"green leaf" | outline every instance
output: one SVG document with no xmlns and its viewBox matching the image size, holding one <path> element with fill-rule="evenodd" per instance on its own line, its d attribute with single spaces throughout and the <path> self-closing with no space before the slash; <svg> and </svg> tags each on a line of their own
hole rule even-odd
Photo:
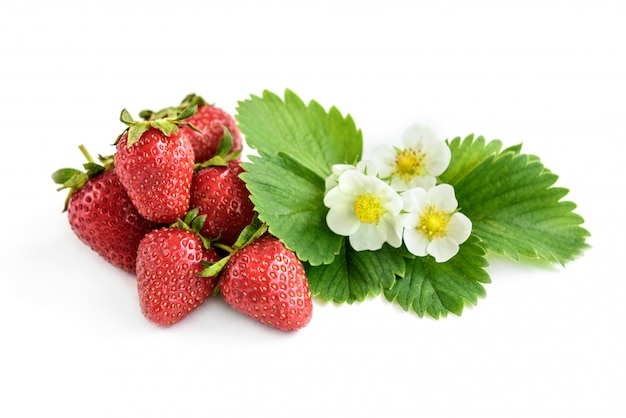
<svg viewBox="0 0 626 418">
<path fill-rule="evenodd" d="M 323 205 L 324 181 L 287 157 L 278 155 L 272 159 L 255 156 L 250 156 L 251 163 L 241 163 L 245 171 L 241 175 L 251 194 L 251 198 L 260 219 L 268 225 L 270 233 L 283 240 L 286 246 L 296 253 L 301 260 L 315 264 L 330 263 L 340 248 L 341 237 L 331 232 L 326 223 L 327 208 Z"/>
<path fill-rule="evenodd" d="M 460 210 L 471 219 L 473 226 L 473 233 L 480 237 L 487 249 L 510 257 L 516 260 L 523 256 L 542 259 L 563 264 L 575 258 L 587 247 L 586 238 L 590 235 L 581 225 L 584 219 L 573 212 L 576 207 L 574 203 L 560 200 L 568 193 L 567 189 L 553 186 L 559 177 L 545 168 L 537 157 L 521 154 L 516 150 L 499 154 L 492 153 L 477 165 L 468 164 L 463 176 L 451 176 L 450 182 L 454 187 Z M 458 153 L 453 152 L 453 157 L 461 160 L 458 164 L 463 164 L 463 158 L 458 155 L 474 155 L 474 153 L 465 154 L 460 150 L 465 146 L 475 148 L 475 144 L 461 145 Z M 444 172 L 443 179 L 448 181 L 448 175 Z"/>
<path fill-rule="evenodd" d="M 296 94 L 287 89 L 284 100 L 273 93 L 265 91 L 261 97 L 253 96 L 248 100 L 239 102 L 236 116 L 241 131 L 244 135 L 248 146 L 257 150 L 268 158 L 284 153 L 322 179 L 331 174 L 332 164 L 353 163 L 359 160 L 362 152 L 362 135 L 349 115 L 344 118 L 334 106 L 327 113 L 317 102 L 311 101 L 307 107 Z"/>
<path fill-rule="evenodd" d="M 307 107 L 293 92 L 286 90 L 284 101 L 275 94 L 265 91 L 262 97 L 253 96 L 248 100 L 239 103 L 237 117 L 241 131 L 244 135 L 249 146 L 257 150 L 259 155 L 250 157 L 251 163 L 244 163 L 241 178 L 246 182 L 260 219 L 267 224 L 270 232 L 284 241 L 285 245 L 296 253 L 300 259 L 314 265 L 330 263 L 339 251 L 342 239 L 328 229 L 326 222 L 327 209 L 323 204 L 326 177 L 331 174 L 331 166 L 338 163 L 355 162 L 360 158 L 362 150 L 362 135 L 348 115 L 345 119 L 335 107 L 326 112 L 317 102 L 311 102 Z"/>
<path fill-rule="evenodd" d="M 406 260 L 406 269 L 404 277 L 398 277 L 392 287 L 383 291 L 387 301 L 395 302 L 407 311 L 411 310 L 421 317 L 427 315 L 436 318 L 445 317 L 449 313 L 460 315 L 467 304 L 475 305 L 480 297 L 485 297 L 485 290 L 482 284 L 491 282 L 489 276 L 484 268 L 488 265 L 485 256 L 485 250 L 479 245 L 478 237 L 472 236 L 460 246 L 459 253 L 445 263 L 437 263 L 433 257 L 413 257 Z"/>
<path fill-rule="evenodd" d="M 462 142 L 459 136 L 448 142 L 452 157 L 449 165 L 445 172 L 439 178 L 440 182 L 453 185 L 458 183 L 461 179 L 489 156 L 500 152 L 502 145 L 500 140 L 494 140 L 486 144 L 484 137 L 480 136 L 474 140 L 474 135 L 470 134 Z"/>
<path fill-rule="evenodd" d="M 338 303 L 362 301 L 369 296 L 376 296 L 384 289 L 392 286 L 397 276 L 403 276 L 405 272 L 405 262 L 402 251 L 385 244 L 380 251 L 355 251 L 345 240 L 340 252 L 331 264 L 315 266 L 305 264 L 306 272 L 312 294 L 320 296 L 326 300 Z"/>
</svg>

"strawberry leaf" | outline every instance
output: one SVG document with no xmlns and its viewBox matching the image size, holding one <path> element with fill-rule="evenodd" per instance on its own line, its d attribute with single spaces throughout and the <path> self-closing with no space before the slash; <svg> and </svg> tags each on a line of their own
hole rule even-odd
<svg viewBox="0 0 626 418">
<path fill-rule="evenodd" d="M 350 303 L 363 301 L 366 297 L 379 295 L 381 290 L 392 287 L 397 276 L 403 276 L 405 272 L 405 263 L 403 252 L 386 245 L 377 251 L 356 251 L 344 240 L 341 250 L 331 264 L 316 266 L 305 264 L 306 272 L 312 294 L 320 296 L 325 300 L 340 303 Z"/>
<path fill-rule="evenodd" d="M 314 265 L 331 262 L 340 249 L 342 238 L 329 231 L 325 218 L 328 210 L 323 204 L 326 177 L 331 174 L 332 164 L 355 163 L 360 157 L 362 150 L 362 135 L 349 116 L 343 117 L 334 106 L 327 112 L 315 101 L 306 106 L 293 92 L 286 90 L 284 100 L 272 93 L 265 91 L 262 97 L 253 96 L 248 100 L 239 103 L 237 120 L 249 146 L 257 150 L 259 156 L 250 156 L 250 163 L 243 163 L 245 171 L 240 177 L 246 182 L 260 219 L 267 224 L 271 233 L 282 240 L 302 260 Z"/>
<path fill-rule="evenodd" d="M 355 126 L 354 122 L 350 116 L 343 117 L 337 108 L 333 107 L 327 112 L 316 101 L 311 101 L 308 106 L 292 91 L 286 90 L 284 100 L 271 92 L 265 91 L 261 97 L 253 96 L 248 100 L 239 102 L 236 116 L 241 132 L 245 135 L 247 144 L 268 158 L 272 158 L 282 152 L 322 179 L 331 174 L 331 165 L 336 164 L 357 162 L 362 152 L 362 134 Z"/>
<path fill-rule="evenodd" d="M 397 303 L 406 311 L 411 310 L 421 317 L 426 315 L 436 318 L 445 317 L 449 313 L 461 315 L 463 308 L 468 304 L 475 305 L 480 297 L 485 297 L 485 291 L 482 284 L 491 282 L 485 268 L 488 264 L 485 258 L 485 250 L 479 245 L 479 241 L 475 236 L 471 236 L 466 242 L 461 245 L 458 254 L 445 263 L 437 263 L 433 257 L 412 257 L 406 259 L 406 270 L 403 277 L 398 276 L 393 287 L 384 290 L 384 295 L 388 301 Z"/>
<path fill-rule="evenodd" d="M 272 159 L 255 156 L 249 156 L 251 163 L 242 163 L 244 171 L 240 176 L 246 183 L 259 218 L 268 225 L 270 233 L 283 240 L 286 246 L 297 254 L 300 259 L 315 264 L 330 263 L 339 250 L 341 243 L 341 237 L 331 232 L 326 223 L 327 208 L 323 205 L 324 181 L 285 156 L 277 156 Z"/>
<path fill-rule="evenodd" d="M 447 142 L 453 156 L 447 169 L 440 177 L 441 183 L 457 184 L 466 174 L 472 170 L 489 156 L 500 152 L 503 143 L 497 139 L 486 143 L 485 138 L 480 136 L 474 140 L 474 135 L 469 135 L 462 141 L 459 137 Z"/>
<path fill-rule="evenodd" d="M 505 255 L 517 260 L 522 256 L 542 259 L 563 264 L 575 258 L 587 247 L 586 238 L 590 235 L 581 225 L 584 219 L 575 213 L 575 203 L 561 200 L 569 193 L 567 189 L 553 186 L 559 177 L 545 168 L 538 157 L 520 153 L 521 147 L 512 147 L 498 154 L 499 144 L 485 144 L 480 138 L 475 141 L 466 139 L 462 144 L 456 139 L 451 142 L 452 160 L 451 168 L 441 176 L 441 181 L 447 181 L 454 186 L 460 210 L 472 220 L 473 231 L 482 241 L 486 249 Z"/>
</svg>

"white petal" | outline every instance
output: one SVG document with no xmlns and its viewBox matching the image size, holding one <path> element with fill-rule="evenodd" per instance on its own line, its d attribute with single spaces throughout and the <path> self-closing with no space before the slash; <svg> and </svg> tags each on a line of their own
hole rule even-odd
<svg viewBox="0 0 626 418">
<path fill-rule="evenodd" d="M 355 166 L 354 166 L 350 164 L 335 164 L 331 167 L 332 173 L 338 176 L 342 174 L 344 172 L 351 169 L 355 169 Z"/>
<path fill-rule="evenodd" d="M 455 241 L 459 244 L 461 244 L 467 240 L 471 233 L 472 227 L 472 223 L 468 217 L 461 213 L 455 213 L 450 219 L 448 223 L 448 231 L 447 236 Z"/>
<path fill-rule="evenodd" d="M 402 227 L 410 229 L 415 229 L 419 223 L 420 218 L 420 214 L 412 212 L 408 212 L 400 215 L 399 217 L 402 223 Z"/>
<path fill-rule="evenodd" d="M 380 249 L 385 241 L 384 231 L 378 228 L 373 224 L 364 224 L 362 222 L 358 230 L 349 236 L 350 243 L 356 251 L 370 250 L 373 251 Z"/>
<path fill-rule="evenodd" d="M 434 132 L 428 128 L 422 126 L 418 124 L 414 124 L 405 130 L 402 139 L 403 143 L 406 148 L 411 148 L 415 150 L 421 150 L 424 146 L 424 144 L 435 138 Z"/>
<path fill-rule="evenodd" d="M 386 237 L 386 241 L 392 246 L 396 248 L 400 247 L 402 243 L 403 224 L 401 218 L 397 216 L 390 216 L 382 219 L 379 227 L 383 229 Z"/>
<path fill-rule="evenodd" d="M 409 188 L 413 188 L 418 187 L 428 190 L 435 186 L 436 182 L 436 178 L 432 176 L 416 176 L 411 179 L 408 185 Z"/>
<path fill-rule="evenodd" d="M 437 176 L 443 173 L 447 168 L 450 162 L 451 156 L 451 151 L 445 142 L 436 140 L 429 144 L 428 150 L 425 150 L 426 156 L 425 154 L 424 163 L 429 175 L 433 176 Z"/>
<path fill-rule="evenodd" d="M 436 239 L 430 242 L 427 249 L 428 253 L 434 257 L 437 262 L 443 262 L 447 261 L 459 252 L 459 246 L 456 241 L 447 237 L 443 237 L 445 238 Z"/>
<path fill-rule="evenodd" d="M 345 205 L 338 205 L 331 208 L 327 214 L 326 219 L 329 228 L 336 234 L 344 236 L 348 236 L 356 232 L 360 226 L 361 223 L 354 212 L 353 206 Z"/>
<path fill-rule="evenodd" d="M 364 182 L 364 177 L 366 177 L 364 174 L 356 170 L 347 170 L 340 175 L 338 181 L 338 186 L 341 191 L 347 194 L 352 195 L 358 195 L 363 193 L 365 189 Z"/>
<path fill-rule="evenodd" d="M 406 212 L 414 213 L 420 216 L 424 209 L 426 207 L 430 205 L 430 198 L 428 193 L 426 189 L 420 188 L 412 188 L 402 193 L 401 197 L 403 201 L 403 210 Z"/>
<path fill-rule="evenodd" d="M 373 149 L 372 155 L 373 167 L 367 167 L 376 169 L 375 173 L 367 173 L 370 174 L 376 174 L 382 178 L 386 178 L 390 177 L 392 173 L 395 169 L 395 161 L 397 152 L 392 146 L 388 145 L 379 145 Z"/>
<path fill-rule="evenodd" d="M 377 166 L 375 162 L 371 160 L 362 160 L 357 164 L 356 169 L 359 171 L 367 175 L 370 175 L 375 176 L 377 172 Z"/>
<path fill-rule="evenodd" d="M 391 180 L 390 185 L 392 189 L 398 192 L 401 192 L 406 190 L 409 188 L 409 184 L 401 177 L 397 176 L 395 176 L 391 178 Z"/>
<path fill-rule="evenodd" d="M 325 206 L 330 208 L 332 207 L 344 205 L 353 205 L 355 198 L 352 196 L 343 192 L 340 188 L 336 187 L 328 192 L 325 196 L 323 201 Z"/>
<path fill-rule="evenodd" d="M 435 205 L 438 210 L 443 210 L 447 212 L 452 212 L 456 209 L 458 204 L 454 194 L 454 190 L 452 186 L 448 184 L 441 184 L 432 188 L 428 191 L 431 201 L 431 205 Z"/>
<path fill-rule="evenodd" d="M 414 228 L 405 228 L 403 236 L 405 245 L 409 251 L 413 254 L 417 256 L 427 256 L 427 248 L 430 241 L 427 239 L 413 227 Z"/>
<path fill-rule="evenodd" d="M 392 190 L 389 186 L 384 185 L 389 188 L 389 192 L 381 193 L 377 194 L 381 199 L 383 206 L 389 216 L 395 216 L 399 215 L 399 214 L 403 207 L 403 203 L 402 199 L 399 194 Z"/>
</svg>

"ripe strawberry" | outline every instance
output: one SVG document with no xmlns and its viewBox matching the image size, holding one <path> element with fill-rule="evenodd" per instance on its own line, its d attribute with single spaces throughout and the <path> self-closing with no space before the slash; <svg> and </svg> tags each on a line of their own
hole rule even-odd
<svg viewBox="0 0 626 418">
<path fill-rule="evenodd" d="M 180 115 L 178 119 L 163 119 L 147 122 L 134 122 L 125 109 L 120 119 L 129 126 L 118 139 L 115 157 L 115 166 L 120 179 L 137 209 L 142 216 L 152 221 L 162 223 L 171 223 L 184 216 L 189 208 L 190 183 L 194 168 L 194 155 L 190 142 L 177 126 L 189 115 Z"/>
<path fill-rule="evenodd" d="M 191 94 L 184 98 L 179 107 L 167 108 L 155 113 L 146 109 L 139 114 L 149 120 L 166 116 L 175 116 L 190 106 L 197 106 L 197 112 L 185 120 L 196 129 L 194 129 L 190 126 L 181 127 L 183 134 L 189 138 L 194 152 L 196 164 L 204 162 L 215 156 L 218 151 L 218 145 L 225 134 L 224 127 L 229 131 L 233 141 L 231 152 L 241 151 L 242 147 L 242 137 L 235 120 L 232 115 L 221 108 L 215 106 L 208 103 L 201 97 L 194 94 Z"/>
<path fill-rule="evenodd" d="M 138 248 L 136 268 L 139 299 L 142 312 L 147 319 L 160 326 L 170 326 L 180 321 L 210 297 L 217 283 L 217 276 L 202 277 L 198 274 L 204 269 L 203 262 L 216 262 L 220 257 L 197 232 L 197 225 L 192 229 L 185 223 L 178 222 L 178 226 L 161 228 L 150 232 L 141 241 Z"/>
<path fill-rule="evenodd" d="M 267 325 L 286 331 L 294 331 L 302 328 L 310 322 L 312 315 L 312 303 L 310 290 L 302 264 L 293 252 L 286 248 L 280 240 L 271 236 L 265 236 L 254 241 L 233 254 L 226 264 L 220 276 L 220 287 L 224 300 L 235 309 Z"/>
<path fill-rule="evenodd" d="M 228 161 L 226 166 L 213 166 L 202 168 L 193 175 L 191 186 L 190 208 L 200 208 L 200 214 L 207 214 L 207 219 L 201 231 L 204 235 L 227 245 L 232 245 L 245 227 L 250 224 L 255 215 L 254 206 L 250 199 L 250 194 L 243 181 L 239 176 L 243 171 L 238 161 Z"/>
<path fill-rule="evenodd" d="M 68 212 L 70 227 L 80 240 L 90 247 L 108 262 L 134 274 L 137 248 L 141 239 L 150 231 L 158 227 L 158 225 L 143 218 L 136 210 L 112 166 L 112 157 L 101 157 L 104 167 L 95 163 L 82 145 L 81 150 L 90 162 L 85 165 L 87 172 L 71 169 L 60 169 L 53 174 L 53 179 L 63 187 L 70 189 L 64 210 Z"/>
</svg>

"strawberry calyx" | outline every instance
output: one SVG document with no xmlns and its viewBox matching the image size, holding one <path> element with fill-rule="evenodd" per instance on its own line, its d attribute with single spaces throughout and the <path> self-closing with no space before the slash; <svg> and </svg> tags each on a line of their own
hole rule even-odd
<svg viewBox="0 0 626 418">
<path fill-rule="evenodd" d="M 194 93 L 189 93 L 181 102 L 180 107 L 184 108 L 190 106 L 194 105 L 201 106 L 207 105 L 212 106 L 214 105 L 205 101 L 203 97 Z"/>
<path fill-rule="evenodd" d="M 91 179 L 106 171 L 110 170 L 114 165 L 114 159 L 113 155 L 107 156 L 98 155 L 98 161 L 101 163 L 96 163 L 84 145 L 82 144 L 78 147 L 87 160 L 83 165 L 84 170 L 72 168 L 62 168 L 54 172 L 51 177 L 55 183 L 61 185 L 57 190 L 69 189 L 64 205 L 63 212 L 67 211 L 72 194 L 80 189 Z"/>
<path fill-rule="evenodd" d="M 214 246 L 214 241 L 202 235 L 200 231 L 206 221 L 207 215 L 199 215 L 199 208 L 194 208 L 189 210 L 182 219 L 180 218 L 170 225 L 170 228 L 178 228 L 195 234 L 199 239 L 206 250 Z"/>
<path fill-rule="evenodd" d="M 184 120 L 194 115 L 197 111 L 197 105 L 193 105 L 185 108 L 181 111 L 166 115 L 162 115 L 163 117 L 137 121 L 133 119 L 127 109 L 122 110 L 120 116 L 120 121 L 128 127 L 120 134 L 115 142 L 117 144 L 126 131 L 128 135 L 127 145 L 130 147 L 139 140 L 144 132 L 151 128 L 155 128 L 162 132 L 165 136 L 169 137 L 176 132 L 179 126 L 187 126 L 192 129 L 197 130 L 193 125 Z"/>
<path fill-rule="evenodd" d="M 202 262 L 205 269 L 200 272 L 198 276 L 205 277 L 211 277 L 219 274 L 224 267 L 233 255 L 240 250 L 249 245 L 259 238 L 265 235 L 268 230 L 268 226 L 255 215 L 250 224 L 243 229 L 235 243 L 231 246 L 218 243 L 214 243 L 214 246 L 227 252 L 227 255 L 216 262 Z"/>
<path fill-rule="evenodd" d="M 198 108 L 205 105 L 210 105 L 201 96 L 191 93 L 184 98 L 178 106 L 167 107 L 155 112 L 151 110 L 147 109 L 140 111 L 139 116 L 146 121 L 165 118 L 175 118 L 179 115 L 186 109 L 194 105 Z"/>
<path fill-rule="evenodd" d="M 194 164 L 194 171 L 198 171 L 204 168 L 214 166 L 228 166 L 230 161 L 235 160 L 241 155 L 241 149 L 230 152 L 234 143 L 232 135 L 229 129 L 225 125 L 223 128 L 224 134 L 218 145 L 218 147 L 215 156 L 201 163 Z"/>
</svg>

